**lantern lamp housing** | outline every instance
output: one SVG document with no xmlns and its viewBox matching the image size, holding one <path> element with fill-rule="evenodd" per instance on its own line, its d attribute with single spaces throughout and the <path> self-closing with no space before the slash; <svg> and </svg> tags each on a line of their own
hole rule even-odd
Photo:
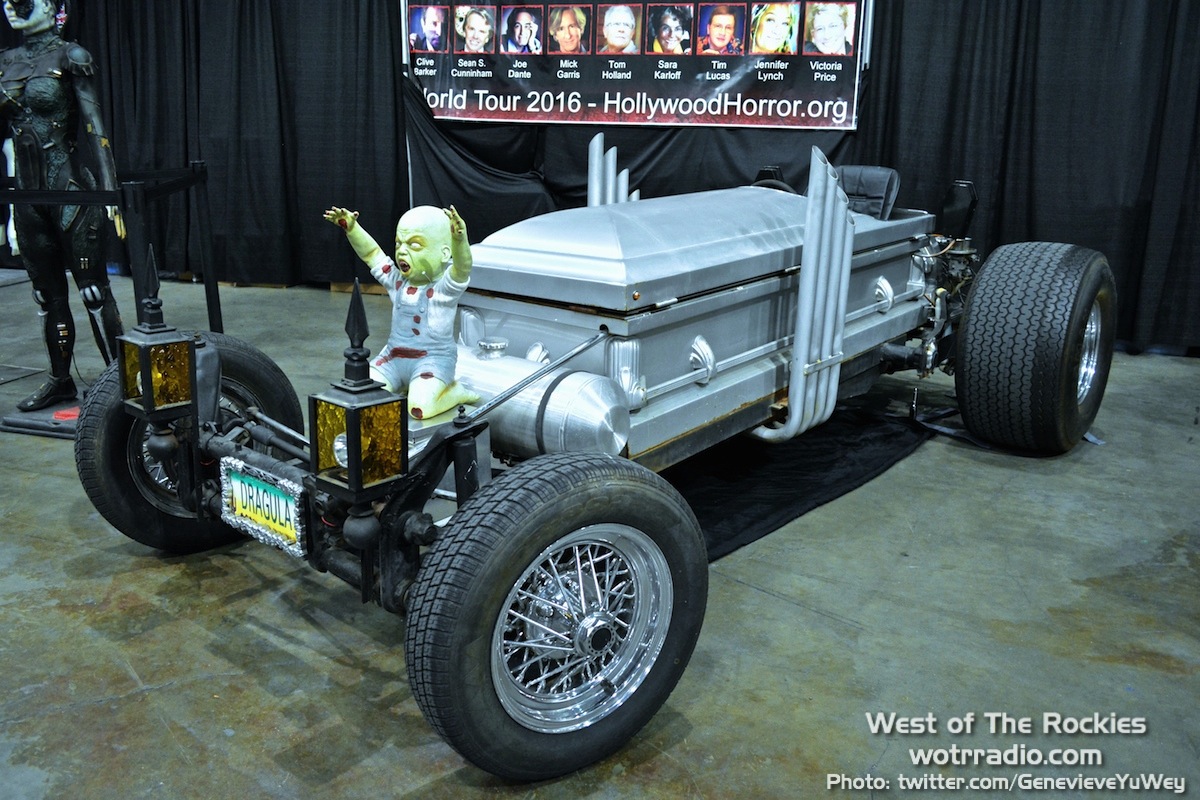
<svg viewBox="0 0 1200 800">
<path fill-rule="evenodd" d="M 385 494 L 391 482 L 407 472 L 407 397 L 386 392 L 376 381 L 372 387 L 356 391 L 339 384 L 322 393 L 310 396 L 309 401 L 311 471 L 326 491 L 353 503 Z M 344 436 L 344 445 L 338 439 Z M 344 453 L 337 452 L 344 446 Z"/>
<path fill-rule="evenodd" d="M 346 327 L 351 346 L 345 350 L 344 376 L 328 390 L 309 397 L 310 445 L 310 468 L 322 490 L 353 503 L 364 502 L 386 494 L 390 486 L 407 472 L 407 400 L 405 396 L 391 393 L 369 375 L 368 352 L 363 345 L 369 331 L 357 279 L 354 285 Z"/>
<path fill-rule="evenodd" d="M 195 341 L 163 322 L 159 321 L 142 322 L 126 333 L 118 337 L 122 392 L 127 410 L 137 416 L 152 422 L 164 421 L 189 414 L 194 392 Z"/>
</svg>

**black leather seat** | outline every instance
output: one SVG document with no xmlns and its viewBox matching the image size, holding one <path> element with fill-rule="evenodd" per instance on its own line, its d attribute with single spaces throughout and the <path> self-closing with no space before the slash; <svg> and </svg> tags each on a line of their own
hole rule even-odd
<svg viewBox="0 0 1200 800">
<path fill-rule="evenodd" d="M 898 192 L 900 181 L 899 174 L 895 169 L 879 166 L 845 165 L 837 168 L 840 184 L 849 199 L 851 210 L 870 215 L 881 220 L 886 220 L 890 217 Z"/>
</svg>

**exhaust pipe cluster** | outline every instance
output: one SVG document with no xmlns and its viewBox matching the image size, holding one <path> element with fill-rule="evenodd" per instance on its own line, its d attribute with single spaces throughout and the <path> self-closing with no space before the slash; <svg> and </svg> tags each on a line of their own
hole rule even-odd
<svg viewBox="0 0 1200 800">
<path fill-rule="evenodd" d="M 818 148 L 812 147 L 803 250 L 796 308 L 796 321 L 790 365 L 787 421 L 780 427 L 761 426 L 751 432 L 760 440 L 775 442 L 785 441 L 829 419 L 836 405 L 843 352 L 843 336 L 853 248 L 854 226 L 847 197 L 839 185 L 836 172 Z"/>
<path fill-rule="evenodd" d="M 605 151 L 603 132 L 595 135 L 589 144 L 588 163 L 587 206 L 591 207 L 639 200 L 640 191 L 629 192 L 629 173 L 627 169 L 617 172 L 617 151 L 615 147 Z"/>
</svg>

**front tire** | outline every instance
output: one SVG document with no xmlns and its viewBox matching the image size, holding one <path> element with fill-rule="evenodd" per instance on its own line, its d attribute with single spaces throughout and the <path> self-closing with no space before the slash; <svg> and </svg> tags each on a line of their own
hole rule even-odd
<svg viewBox="0 0 1200 800">
<path fill-rule="evenodd" d="M 157 461 L 146 447 L 149 434 L 146 423 L 125 412 L 117 360 L 108 366 L 89 391 L 80 411 L 75 442 L 75 462 L 84 490 L 96 510 L 121 533 L 145 545 L 173 553 L 195 552 L 235 541 L 243 535 L 218 520 L 199 518 L 183 506 L 177 494 L 176 472 L 169 461 Z M 200 332 L 201 339 L 218 351 L 221 368 L 220 404 L 223 413 L 235 414 L 250 406 L 258 406 L 265 414 L 296 430 L 303 428 L 303 418 L 294 388 L 282 370 L 262 352 L 240 340 L 215 332 Z"/>
<path fill-rule="evenodd" d="M 406 632 L 406 656 L 410 687 L 428 721 L 451 746 L 480 768 L 511 780 L 537 781 L 569 773 L 611 754 L 638 732 L 665 701 L 685 669 L 701 627 L 707 595 L 707 558 L 700 527 L 682 497 L 656 474 L 625 459 L 602 455 L 558 454 L 530 459 L 486 486 L 466 503 L 426 556 L 411 595 Z"/>
<path fill-rule="evenodd" d="M 1105 390 L 1111 364 L 1116 324 L 1116 290 L 1111 270 L 1103 254 L 1075 245 L 1033 242 L 997 247 L 974 280 L 959 337 L 959 351 L 955 379 L 960 408 L 968 430 L 982 439 L 1009 448 L 1049 455 L 1065 453 L 1076 445 L 1094 422 Z"/>
</svg>

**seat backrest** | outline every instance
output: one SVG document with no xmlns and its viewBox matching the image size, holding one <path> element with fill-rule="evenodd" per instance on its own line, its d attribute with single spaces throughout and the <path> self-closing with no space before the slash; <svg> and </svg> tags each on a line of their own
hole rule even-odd
<svg viewBox="0 0 1200 800">
<path fill-rule="evenodd" d="M 895 169 L 879 166 L 845 165 L 836 168 L 839 174 L 840 185 L 850 201 L 850 210 L 870 215 L 881 220 L 886 220 L 890 217 L 898 192 L 900 181 L 899 174 Z"/>
</svg>

